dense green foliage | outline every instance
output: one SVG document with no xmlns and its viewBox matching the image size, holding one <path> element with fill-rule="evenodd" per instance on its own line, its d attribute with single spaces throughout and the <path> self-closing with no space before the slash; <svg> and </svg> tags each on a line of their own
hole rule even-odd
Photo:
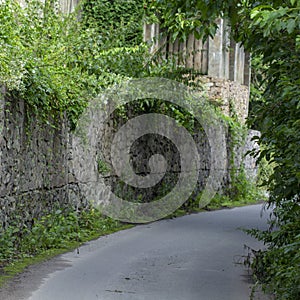
<svg viewBox="0 0 300 300">
<path fill-rule="evenodd" d="M 177 38 L 184 40 L 188 37 L 189 32 L 193 32 L 197 38 L 206 38 L 209 36 L 213 37 L 217 29 L 216 19 L 221 15 L 226 15 L 230 14 L 231 18 L 235 18 L 236 10 L 233 9 L 237 1 L 233 0 L 222 1 L 222 0 L 211 1 L 199 0 L 188 0 L 190 1 L 182 0 L 176 1 L 160 0 L 156 1 L 148 0 L 146 5 L 148 14 L 148 20 L 159 22 L 165 28 L 167 32 L 171 34 L 173 41 Z"/>
<path fill-rule="evenodd" d="M 63 113 L 67 113 L 71 121 L 75 120 L 84 108 L 88 95 L 96 86 L 95 78 L 88 74 L 83 65 L 88 58 L 85 49 L 80 49 L 82 45 L 81 36 L 76 33 L 78 29 L 75 22 L 74 16 L 65 17 L 58 13 L 49 5 L 43 5 L 38 1 L 28 1 L 28 6 L 23 10 L 17 2 L 8 0 L 1 3 L 0 8 L 0 58 L 1 63 L 0 74 L 0 83 L 5 85 L 11 96 L 24 99 L 25 103 L 29 106 L 29 110 L 43 119 L 48 121 L 62 117 Z"/>
<path fill-rule="evenodd" d="M 99 23 L 90 21 L 89 11 L 84 11 L 84 18 L 79 22 L 77 12 L 68 15 L 60 13 L 57 7 L 57 1 L 48 1 L 44 4 L 37 0 L 28 1 L 26 8 L 21 8 L 17 1 L 11 0 L 1 1 L 0 11 L 0 84 L 5 86 L 10 96 L 24 99 L 30 113 L 35 115 L 40 119 L 53 124 L 65 114 L 69 117 L 71 127 L 75 126 L 78 118 L 86 106 L 89 99 L 98 93 L 101 89 L 126 77 L 135 76 L 143 71 L 144 57 L 147 50 L 145 46 L 133 43 L 141 41 L 141 17 L 137 13 L 126 20 L 126 15 L 116 23 L 120 30 Z M 108 17 L 114 19 L 119 16 L 119 10 L 107 15 L 107 11 L 100 10 L 97 15 L 100 19 Z M 100 6 L 106 4 L 102 1 L 98 1 Z M 136 12 L 140 11 L 142 7 L 136 7 Z"/>
<path fill-rule="evenodd" d="M 269 205 L 276 205 L 273 211 L 272 222 L 269 230 L 265 232 L 254 231 L 250 232 L 265 242 L 268 246 L 268 250 L 257 255 L 254 260 L 253 265 L 263 286 L 275 294 L 278 299 L 300 299 L 300 249 L 299 245 L 300 229 L 300 207 L 299 203 L 300 191 L 300 47 L 300 0 L 278 0 L 260 2 L 248 0 L 208 1 L 197 0 L 185 1 L 173 1 L 161 0 L 148 2 L 149 13 L 157 12 L 151 19 L 157 19 L 164 24 L 174 38 L 178 37 L 185 39 L 190 32 L 194 32 L 200 37 L 206 37 L 214 34 L 216 27 L 216 19 L 221 16 L 229 19 L 235 40 L 242 43 L 252 54 L 255 63 L 260 66 L 255 78 L 260 81 L 260 89 L 254 89 L 256 99 L 255 114 L 250 122 L 258 126 L 262 134 L 259 140 L 263 150 L 258 155 L 260 160 L 264 159 L 268 162 L 273 164 L 274 169 L 266 183 L 270 192 Z"/>
<path fill-rule="evenodd" d="M 128 47 L 135 46 L 141 43 L 143 39 L 143 16 L 144 12 L 143 5 L 143 0 L 116 0 L 112 1 L 108 0 L 84 0 L 81 5 L 82 9 L 81 18 L 86 27 L 95 27 L 102 40 L 110 40 L 110 45 L 117 47 L 122 47 L 126 46 Z"/>
<path fill-rule="evenodd" d="M 69 248 L 73 242 L 78 245 L 87 239 L 109 233 L 115 230 L 122 228 L 122 224 L 109 218 L 102 216 L 100 212 L 93 208 L 87 208 L 82 211 L 75 212 L 73 208 L 63 210 L 58 209 L 47 213 L 39 219 L 34 219 L 31 224 L 24 224 L 23 220 L 16 218 L 5 231 L 0 231 L 0 268 L 10 262 L 40 254 L 44 251 L 51 249 L 60 249 Z"/>
<path fill-rule="evenodd" d="M 252 38 L 245 42 L 246 47 L 251 48 L 254 56 L 261 57 L 263 66 L 266 68 L 264 73 L 265 79 L 264 101 L 256 113 L 254 120 L 260 127 L 262 134 L 260 141 L 264 146 L 259 158 L 264 157 L 275 166 L 274 171 L 269 178 L 268 185 L 271 192 L 269 203 L 276 205 L 270 230 L 262 234 L 256 231 L 251 232 L 257 237 L 269 244 L 269 251 L 260 254 L 253 264 L 255 268 L 261 265 L 265 269 L 262 277 L 259 269 L 257 273 L 261 280 L 270 291 L 275 293 L 278 299 L 296 299 L 300 297 L 300 207 L 299 203 L 300 193 L 300 71 L 300 1 L 286 1 L 268 6 L 246 9 L 251 19 L 244 21 L 244 33 Z M 276 226 L 280 229 L 273 230 Z"/>
</svg>

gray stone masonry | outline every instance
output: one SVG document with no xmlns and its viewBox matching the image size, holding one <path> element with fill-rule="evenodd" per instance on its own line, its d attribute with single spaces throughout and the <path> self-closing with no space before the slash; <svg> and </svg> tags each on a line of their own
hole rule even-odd
<svg viewBox="0 0 300 300">
<path fill-rule="evenodd" d="M 60 125 L 56 129 L 38 122 L 35 117 L 29 114 L 23 101 L 19 99 L 7 99 L 3 87 L 0 96 L 0 228 L 4 228 L 14 222 L 24 222 L 30 224 L 33 218 L 37 218 L 56 207 L 66 207 L 71 206 L 75 208 L 87 205 L 92 199 L 105 202 L 107 195 L 107 190 L 99 187 L 96 182 L 103 176 L 105 184 L 112 187 L 114 191 L 124 197 L 132 198 L 139 197 L 139 201 L 146 201 L 160 195 L 156 187 L 146 191 L 134 190 L 127 186 L 122 185 L 113 172 L 104 173 L 99 172 L 99 160 L 109 160 L 109 147 L 113 131 L 113 122 L 99 126 L 99 112 L 91 111 L 85 127 L 84 139 L 76 134 L 70 133 L 66 120 L 62 119 Z M 232 103 L 241 122 L 244 122 L 247 115 L 248 105 L 248 88 L 232 81 L 204 76 L 198 79 L 204 84 L 204 93 L 228 115 L 231 114 Z M 171 166 L 167 169 L 167 175 L 161 187 L 162 192 L 166 192 L 169 184 L 175 179 L 179 170 L 177 153 L 172 149 L 166 151 L 166 146 L 155 137 L 151 140 L 146 139 L 134 150 L 136 159 L 133 163 L 138 173 L 146 172 L 148 167 L 147 157 L 149 157 L 148 148 L 155 152 L 162 146 Z M 195 191 L 194 196 L 202 189 L 209 172 L 210 156 L 207 152 L 207 143 L 199 131 L 194 135 L 201 158 L 198 186 Z M 237 149 L 237 166 L 242 162 L 242 154 L 254 146 L 250 139 L 254 132 L 250 132 L 244 147 Z M 255 177 L 256 171 L 254 159 L 248 158 L 245 161 L 245 167 L 250 177 Z M 229 162 L 226 161 L 227 170 L 221 185 L 225 188 L 229 183 Z M 229 141 L 227 136 L 227 145 L 224 149 L 224 157 L 226 157 L 229 147 Z M 98 156 L 101 150 L 103 156 Z M 106 138 L 99 139 L 100 135 Z"/>
</svg>

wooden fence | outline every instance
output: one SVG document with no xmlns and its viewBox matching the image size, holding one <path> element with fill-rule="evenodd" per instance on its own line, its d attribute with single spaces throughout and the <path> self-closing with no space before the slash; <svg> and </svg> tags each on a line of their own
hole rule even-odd
<svg viewBox="0 0 300 300">
<path fill-rule="evenodd" d="M 163 37 L 162 31 L 159 24 L 144 24 L 144 41 L 151 43 L 151 53 L 159 51 L 162 59 L 170 59 L 174 60 L 176 64 L 182 66 L 196 70 L 207 76 L 227 79 L 249 86 L 250 82 L 250 54 L 244 51 L 243 47 L 230 38 L 230 29 L 224 19 L 219 19 L 217 32 L 213 39 L 211 38 L 204 42 L 196 39 L 191 33 L 185 42 L 179 42 L 178 40 L 171 42 L 169 37 Z M 61 10 L 65 13 L 72 12 L 80 0 L 59 0 Z M 25 0 L 19 0 L 21 4 L 25 5 Z"/>
<path fill-rule="evenodd" d="M 80 1 L 81 0 L 58 0 L 61 11 L 65 13 L 69 13 L 73 11 Z M 18 0 L 19 3 L 23 6 L 27 5 L 26 4 L 26 0 Z M 40 1 L 44 3 L 47 0 L 42 0 Z"/>
<path fill-rule="evenodd" d="M 245 85 L 249 85 L 250 77 L 250 57 L 249 53 L 245 52 L 242 46 L 234 42 L 230 37 L 230 30 L 226 23 L 222 18 L 218 22 L 219 27 L 214 38 L 210 38 L 204 42 L 195 38 L 191 33 L 185 42 L 179 42 L 177 39 L 175 42 L 171 42 L 169 37 L 164 37 L 159 25 L 160 24 L 144 24 L 144 41 L 151 42 L 151 52 L 154 53 L 159 51 L 161 59 L 172 59 L 178 65 L 193 69 L 199 71 L 203 74 L 209 76 L 227 79 L 238 82 Z"/>
<path fill-rule="evenodd" d="M 79 2 L 81 0 L 59 0 L 60 5 L 61 9 L 64 13 L 69 13 L 73 11 Z"/>
</svg>

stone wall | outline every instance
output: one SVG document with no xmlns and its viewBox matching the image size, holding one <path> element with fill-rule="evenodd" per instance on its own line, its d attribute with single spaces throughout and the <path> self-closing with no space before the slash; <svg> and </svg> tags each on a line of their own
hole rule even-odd
<svg viewBox="0 0 300 300">
<path fill-rule="evenodd" d="M 205 76 L 198 76 L 195 80 L 200 82 L 204 87 L 202 92 L 214 105 L 219 106 L 224 114 L 228 116 L 233 116 L 235 113 L 240 123 L 245 123 L 246 119 L 248 115 L 249 99 L 249 90 L 248 86 L 242 85 L 236 82 L 227 79 L 223 79 L 215 77 Z"/>
<path fill-rule="evenodd" d="M 68 202 L 67 192 L 68 188 L 68 180 L 67 176 L 68 168 L 68 129 L 63 121 L 59 129 L 54 129 L 44 125 L 38 125 L 37 120 L 33 117 L 29 120 L 24 102 L 18 99 L 8 99 L 4 97 L 6 91 L 2 90 L 0 101 L 0 126 L 1 130 L 0 141 L 0 227 L 6 226 L 9 221 L 19 214 L 21 218 L 29 220 L 40 215 L 42 211 L 51 209 L 56 205 L 60 205 Z"/>
<path fill-rule="evenodd" d="M 253 181 L 257 178 L 258 172 L 258 168 L 256 160 L 250 155 L 245 155 L 246 152 L 252 150 L 259 150 L 259 146 L 256 141 L 253 140 L 254 137 L 260 137 L 260 131 L 254 130 L 248 130 L 248 132 L 243 144 L 235 149 L 234 153 L 235 159 L 235 166 L 239 168 L 242 166 L 245 171 L 246 176 L 249 181 Z"/>
<path fill-rule="evenodd" d="M 4 97 L 6 91 L 2 90 L 0 102 L 0 226 L 5 227 L 18 216 L 25 222 L 30 222 L 44 213 L 58 206 L 63 207 L 71 206 L 76 207 L 85 206 L 89 201 L 94 200 L 105 202 L 108 196 L 107 186 L 123 196 L 133 197 L 140 196 L 139 202 L 155 198 L 159 193 L 158 189 L 134 190 L 121 184 L 114 172 L 102 172 L 99 168 L 99 161 L 109 161 L 110 141 L 115 129 L 113 120 L 105 124 L 99 124 L 105 110 L 91 109 L 81 128 L 83 132 L 70 133 L 66 120 L 62 120 L 59 128 L 55 129 L 43 124 L 39 124 L 33 116 L 29 114 L 23 101 L 19 99 L 9 99 Z M 233 103 L 240 120 L 244 122 L 247 112 L 248 88 L 231 81 L 204 76 L 199 79 L 204 83 L 205 87 L 203 93 L 207 94 L 212 101 L 221 107 L 225 114 L 230 115 Z M 166 151 L 168 146 L 156 136 L 139 141 L 140 145 L 135 147 L 134 162 L 136 173 L 145 173 L 148 167 L 149 149 L 154 153 L 162 151 L 167 154 L 167 159 L 170 165 L 167 172 L 167 176 L 161 187 L 162 192 L 166 192 L 166 188 L 174 179 L 178 170 L 178 156 L 175 150 Z M 208 176 L 211 157 L 207 154 L 208 144 L 199 127 L 193 138 L 196 142 L 201 159 L 198 184 L 194 196 L 202 189 Z M 223 188 L 229 184 L 229 137 L 227 137 L 227 145 L 223 146 L 226 159 L 226 173 L 222 181 Z M 246 149 L 239 148 L 237 158 L 237 165 L 241 162 L 242 154 L 253 147 L 249 137 L 246 143 Z M 256 166 L 253 160 L 247 157 L 246 166 L 249 174 L 255 175 Z"/>
<path fill-rule="evenodd" d="M 145 191 L 131 189 L 121 184 L 114 172 L 104 172 L 100 170 L 99 163 L 103 161 L 109 161 L 109 145 L 113 132 L 113 120 L 108 124 L 99 124 L 102 112 L 98 110 L 91 110 L 83 128 L 83 136 L 80 132 L 70 133 L 66 120 L 62 119 L 57 129 L 41 124 L 27 111 L 24 102 L 19 99 L 9 99 L 5 97 L 5 90 L 2 88 L 0 95 L 0 229 L 18 218 L 27 223 L 56 207 L 76 207 L 85 206 L 91 200 L 105 202 L 108 198 L 107 186 L 123 196 L 132 197 L 140 197 L 138 201 L 146 201 L 154 198 L 159 194 L 156 188 Z M 244 123 L 248 113 L 249 90 L 248 85 L 250 76 L 249 69 L 249 56 L 240 46 L 229 39 L 227 24 L 223 20 L 219 20 L 219 29 L 215 38 L 203 43 L 190 36 L 186 42 L 181 44 L 177 42 L 152 46 L 165 46 L 165 55 L 175 55 L 181 52 L 185 54 L 184 61 L 185 67 L 197 69 L 208 75 L 197 78 L 205 87 L 200 93 L 204 94 L 228 116 L 237 115 L 240 121 Z M 168 176 L 161 185 L 162 192 L 175 179 L 179 170 L 178 163 L 178 156 L 175 150 L 171 148 L 167 151 L 167 145 L 157 137 L 152 135 L 151 139 L 145 139 L 133 150 L 136 159 L 132 161 L 138 174 L 147 173 L 148 167 L 149 148 L 154 153 L 162 151 L 167 154 L 167 160 L 170 164 L 167 170 Z M 195 194 L 202 189 L 209 172 L 211 158 L 208 154 L 208 145 L 207 141 L 199 128 L 193 137 L 196 141 L 201 160 L 197 187 Z M 229 183 L 230 157 L 229 136 L 227 136 L 222 156 L 227 157 L 225 164 L 226 171 L 221 184 L 225 188 Z M 236 166 L 241 165 L 243 154 L 255 146 L 251 141 L 251 136 L 257 133 L 249 132 L 245 146 L 236 149 Z M 145 25 L 145 40 L 151 39 L 159 34 L 159 25 Z M 249 178 L 253 178 L 257 172 L 254 160 L 248 157 L 244 162 Z M 60 0 L 62 11 L 68 13 L 78 4 L 79 0 Z M 19 1 L 24 4 L 23 0 Z"/>
<path fill-rule="evenodd" d="M 92 108 L 85 122 L 84 139 L 80 135 L 73 136 L 73 173 L 72 177 L 81 182 L 81 186 L 89 196 L 90 199 L 99 199 L 105 201 L 107 194 L 103 188 L 99 188 L 99 177 L 104 177 L 104 186 L 109 186 L 119 195 L 126 199 L 134 198 L 141 202 L 146 202 L 150 199 L 156 198 L 160 192 L 165 190 L 166 185 L 173 184 L 179 169 L 178 166 L 178 158 L 175 150 L 163 139 L 154 135 L 139 140 L 140 144 L 132 149 L 133 160 L 132 160 L 136 173 L 144 175 L 149 171 L 149 157 L 153 154 L 163 152 L 171 165 L 167 170 L 167 178 L 154 188 L 146 190 L 133 188 L 120 181 L 116 173 L 112 171 L 113 169 L 111 161 L 110 148 L 115 133 L 123 124 L 124 120 L 118 120 L 118 125 L 115 129 L 113 120 L 108 124 L 99 123 L 103 118 L 103 114 L 96 109 Z M 204 93 L 214 104 L 219 106 L 225 114 L 229 116 L 236 115 L 241 123 L 244 123 L 248 112 L 248 102 L 249 92 L 248 87 L 225 79 L 214 78 L 207 76 L 202 76 L 197 78 L 203 85 L 203 91 L 199 92 L 201 97 Z M 211 158 L 209 154 L 209 147 L 207 139 L 199 127 L 193 137 L 196 142 L 200 159 L 199 178 L 196 190 L 194 196 L 203 189 L 210 170 Z M 226 169 L 225 173 L 220 183 L 220 188 L 224 188 L 230 184 L 230 177 L 229 175 L 231 167 L 230 162 L 232 156 L 230 142 L 231 138 L 227 132 L 226 141 L 227 145 L 220 145 L 223 149 L 222 157 L 227 161 L 224 164 Z M 235 149 L 236 166 L 239 167 L 244 159 L 243 154 L 252 149 L 253 145 L 251 138 L 252 132 L 249 132 L 245 145 Z M 256 173 L 256 166 L 254 160 L 247 156 L 245 168 L 250 177 Z M 103 173 L 97 166 L 98 159 L 107 164 L 109 170 Z M 128 120 L 136 116 L 129 112 Z M 123 140 L 130 139 L 124 134 Z M 124 159 L 120 156 L 119 160 Z"/>
</svg>

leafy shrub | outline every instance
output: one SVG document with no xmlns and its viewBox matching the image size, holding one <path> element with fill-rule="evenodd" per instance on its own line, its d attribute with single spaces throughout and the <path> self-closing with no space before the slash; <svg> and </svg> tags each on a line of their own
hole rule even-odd
<svg viewBox="0 0 300 300">
<path fill-rule="evenodd" d="M 254 258 L 251 264 L 255 276 L 258 281 L 263 284 L 264 290 L 275 295 L 277 299 L 281 299 L 292 300 L 300 298 L 300 209 L 299 204 L 295 201 L 287 201 L 282 206 L 274 208 L 270 229 L 266 231 L 252 230 L 247 230 L 251 235 L 264 242 L 268 247 L 268 251 L 254 251 Z"/>
<path fill-rule="evenodd" d="M 115 24 L 119 30 L 112 29 L 108 24 L 104 25 L 93 21 L 87 27 L 85 21 L 92 18 L 84 11 L 82 20 L 78 21 L 78 13 L 76 12 L 67 15 L 63 14 L 57 9 L 58 1 L 48 1 L 44 3 L 38 0 L 26 1 L 27 5 L 23 8 L 15 0 L 0 1 L 0 84 L 5 86 L 8 94 L 12 97 L 24 100 L 30 114 L 37 116 L 40 120 L 53 125 L 66 114 L 73 129 L 76 125 L 77 120 L 86 106 L 90 98 L 98 94 L 102 89 L 127 77 L 136 76 L 143 71 L 144 64 L 143 57 L 147 51 L 144 45 L 134 44 L 141 41 L 141 33 L 136 33 L 137 27 L 141 31 L 141 18 L 138 13 L 131 15 L 130 21 L 122 26 L 120 22 Z M 129 37 L 122 40 L 124 32 L 135 23 L 134 39 L 128 42 Z M 115 17 L 120 18 L 120 14 L 125 12 L 114 11 Z M 113 17 L 103 11 L 103 15 L 107 18 Z M 99 1 L 99 6 L 104 5 L 104 1 Z M 131 8 L 135 2 L 131 1 Z M 109 1 L 105 1 L 106 7 Z M 138 12 L 138 6 L 134 10 Z M 99 27 L 102 31 L 99 35 Z M 117 38 L 116 32 L 120 32 Z"/>
<path fill-rule="evenodd" d="M 81 4 L 81 14 L 82 22 L 88 27 L 96 28 L 99 35 L 104 39 L 110 40 L 110 45 L 117 47 L 133 47 L 141 43 L 143 39 L 143 17 L 144 11 L 143 4 L 143 0 L 116 0 L 112 1 L 108 0 L 84 0 Z"/>
<path fill-rule="evenodd" d="M 100 235 L 114 230 L 122 226 L 120 222 L 113 220 L 102 215 L 100 211 L 94 208 L 88 208 L 79 212 L 70 209 L 63 211 L 59 209 L 53 211 L 49 213 L 45 213 L 40 219 L 34 219 L 31 225 L 25 224 L 17 220 L 4 230 L 0 231 L 0 266 L 14 260 L 35 255 L 50 249 L 60 249 L 67 248 L 72 241 L 78 243 L 83 241 L 87 238 L 94 235 Z"/>
</svg>

